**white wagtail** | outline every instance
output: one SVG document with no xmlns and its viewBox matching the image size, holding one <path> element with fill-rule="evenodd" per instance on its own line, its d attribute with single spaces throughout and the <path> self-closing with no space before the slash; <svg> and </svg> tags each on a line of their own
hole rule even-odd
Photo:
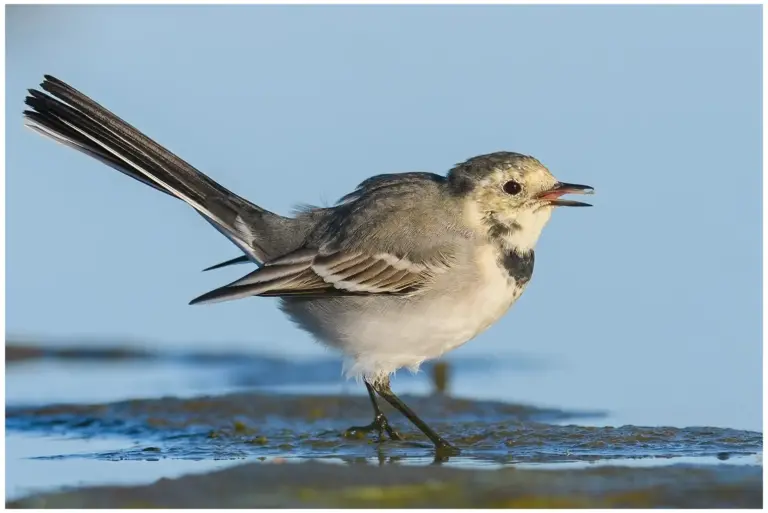
<svg viewBox="0 0 768 513">
<path fill-rule="evenodd" d="M 378 175 L 365 180 L 331 208 L 305 207 L 292 218 L 269 212 L 232 193 L 83 94 L 54 77 L 46 76 L 41 88 L 49 94 L 31 89 L 26 99 L 25 124 L 44 135 L 87 154 L 152 187 L 186 202 L 236 245 L 245 255 L 211 268 L 250 261 L 259 267 L 240 279 L 192 300 L 191 304 L 208 303 L 254 296 L 279 297 L 281 309 L 301 328 L 346 356 L 346 376 L 362 377 L 374 407 L 374 422 L 355 430 L 386 432 L 392 439 L 400 438 L 377 406 L 376 393 L 405 415 L 440 449 L 455 449 L 415 415 L 390 389 L 389 376 L 402 366 L 416 370 L 423 361 L 437 357 L 469 341 L 499 319 L 521 295 L 533 274 L 535 244 L 556 206 L 590 206 L 582 202 L 560 199 L 565 193 L 592 194 L 592 187 L 560 182 L 535 158 L 512 152 L 498 152 L 475 157 L 455 166 L 445 176 L 420 172 Z"/>
</svg>

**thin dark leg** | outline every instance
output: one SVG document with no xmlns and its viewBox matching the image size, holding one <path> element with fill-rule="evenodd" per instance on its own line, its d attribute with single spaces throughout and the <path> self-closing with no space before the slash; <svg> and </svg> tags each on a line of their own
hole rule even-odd
<svg viewBox="0 0 768 513">
<path fill-rule="evenodd" d="M 372 386 L 366 381 L 365 383 L 374 411 L 375 416 L 373 422 L 366 426 L 352 427 L 347 430 L 347 433 L 356 432 L 367 432 L 376 430 L 379 435 L 379 439 L 382 440 L 384 430 L 392 440 L 402 440 L 402 437 L 390 425 L 385 415 L 381 411 L 377 401 L 375 392 Z"/>
<path fill-rule="evenodd" d="M 377 393 L 405 416 L 430 439 L 438 450 L 447 452 L 458 453 L 458 449 L 442 438 L 423 421 L 401 400 L 391 391 L 388 379 L 375 385 L 375 389 Z"/>
</svg>

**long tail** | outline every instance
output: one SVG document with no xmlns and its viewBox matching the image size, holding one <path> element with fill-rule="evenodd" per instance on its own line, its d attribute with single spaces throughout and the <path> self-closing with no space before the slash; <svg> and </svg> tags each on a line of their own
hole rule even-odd
<svg viewBox="0 0 768 513">
<path fill-rule="evenodd" d="M 282 235 L 290 233 L 293 219 L 282 217 L 259 207 L 229 191 L 85 95 L 52 76 L 46 75 L 41 88 L 49 94 L 31 89 L 25 101 L 32 110 L 24 110 L 25 124 L 36 131 L 99 160 L 129 176 L 158 190 L 182 200 L 194 208 L 208 221 L 235 244 L 254 262 L 261 263 L 291 248 L 282 247 L 290 242 Z"/>
</svg>

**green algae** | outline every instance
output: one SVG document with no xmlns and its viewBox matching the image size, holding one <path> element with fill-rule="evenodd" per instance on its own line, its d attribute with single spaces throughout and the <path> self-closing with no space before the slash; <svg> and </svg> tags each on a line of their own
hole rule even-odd
<svg viewBox="0 0 768 513">
<path fill-rule="evenodd" d="M 135 506 L 165 508 L 282 508 L 286 507 L 339 508 L 421 508 L 425 507 L 478 508 L 643 508 L 762 507 L 762 468 L 758 466 L 715 465 L 709 467 L 685 465 L 656 468 L 605 467 L 580 470 L 470 470 L 435 466 L 421 467 L 365 464 L 338 465 L 310 463 L 250 463 L 203 475 L 190 475 L 175 479 L 163 479 L 151 485 L 128 487 L 105 486 L 38 495 L 8 503 L 11 508 L 119 508 Z"/>
</svg>

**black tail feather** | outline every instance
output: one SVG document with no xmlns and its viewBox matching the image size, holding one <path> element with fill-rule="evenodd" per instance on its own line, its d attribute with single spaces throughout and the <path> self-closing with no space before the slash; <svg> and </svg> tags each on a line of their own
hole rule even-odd
<svg viewBox="0 0 768 513">
<path fill-rule="evenodd" d="M 135 179 L 154 188 L 187 202 L 240 248 L 250 260 L 263 262 L 274 252 L 280 252 L 281 248 L 273 247 L 278 238 L 269 233 L 273 228 L 282 229 L 291 221 L 261 208 L 234 194 L 91 99 L 55 77 L 46 75 L 41 87 L 45 92 L 30 90 L 25 102 L 31 109 L 24 111 L 27 125 L 41 133 L 101 161 Z M 263 241 L 259 236 L 260 230 L 266 236 Z"/>
</svg>

